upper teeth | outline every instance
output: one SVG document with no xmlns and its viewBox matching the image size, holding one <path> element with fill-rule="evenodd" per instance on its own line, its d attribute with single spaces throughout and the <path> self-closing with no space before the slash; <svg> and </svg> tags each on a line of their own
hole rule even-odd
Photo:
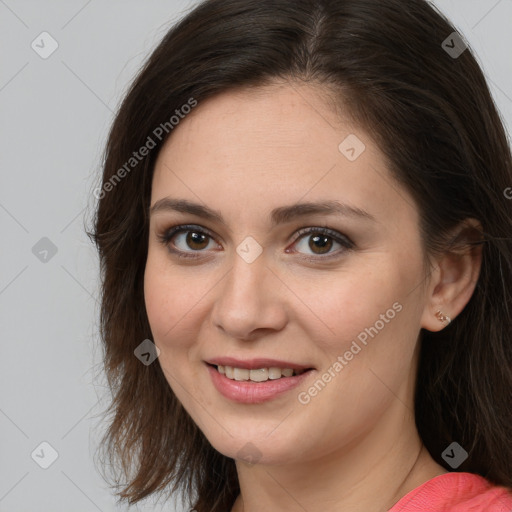
<svg viewBox="0 0 512 512">
<path fill-rule="evenodd" d="M 273 380 L 283 377 L 290 377 L 294 375 L 298 375 L 306 370 L 296 370 L 289 368 L 279 368 L 275 367 L 255 369 L 247 369 L 218 365 L 217 368 L 220 374 L 224 374 L 227 378 L 238 381 L 249 380 L 256 382 L 263 382 L 270 379 Z"/>
</svg>

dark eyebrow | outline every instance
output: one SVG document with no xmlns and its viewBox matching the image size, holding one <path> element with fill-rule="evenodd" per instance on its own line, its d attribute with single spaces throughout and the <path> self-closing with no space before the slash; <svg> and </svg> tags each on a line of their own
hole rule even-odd
<svg viewBox="0 0 512 512">
<path fill-rule="evenodd" d="M 270 218 L 272 226 L 284 223 L 289 222 L 296 218 L 316 214 L 332 214 L 350 217 L 356 217 L 376 222 L 375 217 L 366 211 L 334 200 L 320 202 L 309 202 L 296 204 L 276 208 L 270 213 Z M 175 199 L 167 197 L 156 202 L 150 209 L 150 215 L 162 211 L 175 211 L 194 215 L 204 219 L 226 225 L 221 213 L 200 204 L 183 199 Z"/>
</svg>

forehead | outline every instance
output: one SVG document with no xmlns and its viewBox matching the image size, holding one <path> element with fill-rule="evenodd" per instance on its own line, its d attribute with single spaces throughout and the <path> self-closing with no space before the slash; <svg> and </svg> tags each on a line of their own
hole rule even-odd
<svg viewBox="0 0 512 512">
<path fill-rule="evenodd" d="M 334 113 L 335 102 L 328 90 L 318 85 L 280 84 L 273 84 L 268 86 L 230 90 L 203 101 L 174 129 L 166 145 L 173 147 L 179 145 L 181 150 L 191 145 L 197 148 L 211 149 L 216 156 L 221 148 L 233 155 L 258 149 L 273 148 L 286 148 L 307 150 L 313 148 L 311 137 L 321 136 L 320 145 L 316 144 L 316 152 L 330 152 L 336 154 L 341 131 L 352 128 L 346 119 L 342 119 L 343 113 Z"/>
<path fill-rule="evenodd" d="M 230 209 L 239 218 L 249 211 L 263 213 L 276 207 L 300 201 L 336 200 L 362 207 L 377 217 L 392 204 L 392 213 L 399 214 L 405 191 L 397 193 L 398 185 L 390 186 L 391 179 L 384 158 L 377 146 L 363 130 L 351 123 L 348 116 L 333 108 L 332 97 L 327 90 L 317 87 L 287 84 L 225 92 L 198 104 L 175 128 L 158 156 L 153 181 L 152 204 L 166 196 L 186 198 L 205 203 L 219 211 Z M 403 207 L 411 207 L 411 199 Z"/>
</svg>

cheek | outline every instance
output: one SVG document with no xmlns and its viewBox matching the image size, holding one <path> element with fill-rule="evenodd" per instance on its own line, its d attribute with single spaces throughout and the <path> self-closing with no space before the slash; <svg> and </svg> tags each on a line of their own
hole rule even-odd
<svg viewBox="0 0 512 512">
<path fill-rule="evenodd" d="M 159 359 L 162 365 L 174 371 L 180 372 L 186 362 L 191 359 L 196 359 L 199 346 L 196 342 L 199 330 L 207 313 L 208 301 L 206 296 L 209 289 L 214 286 L 215 280 L 209 283 L 206 274 L 203 279 L 198 273 L 197 268 L 185 269 L 171 265 L 165 252 L 150 247 L 144 275 L 144 294 L 146 311 L 154 342 L 161 351 Z"/>
<path fill-rule="evenodd" d="M 161 338 L 162 334 L 172 326 L 170 315 L 173 308 L 169 303 L 169 295 L 166 281 L 156 267 L 153 260 L 149 254 L 144 275 L 144 296 L 146 311 L 153 336 L 157 339 Z"/>
<path fill-rule="evenodd" d="M 369 264 L 327 280 L 308 292 L 308 302 L 321 321 L 322 335 L 310 328 L 310 339 L 316 339 L 319 347 L 328 357 L 327 364 L 333 364 L 339 356 L 347 356 L 351 366 L 357 361 L 364 366 L 393 367 L 400 366 L 400 361 L 411 361 L 418 321 L 421 314 L 417 294 L 411 293 L 419 268 L 413 263 L 407 267 L 397 266 L 392 256 L 386 258 L 376 254 L 374 260 Z M 320 325 L 316 319 L 315 326 Z"/>
<path fill-rule="evenodd" d="M 144 276 L 144 293 L 146 310 L 153 337 L 153 341 L 160 351 L 158 360 L 167 381 L 180 402 L 186 405 L 189 404 L 190 394 L 197 396 L 199 391 L 195 389 L 195 382 L 194 369 L 189 366 L 188 362 L 191 356 L 190 351 L 195 350 L 193 341 L 196 337 L 186 333 L 188 323 L 193 316 L 194 308 L 198 301 L 191 286 L 190 280 L 179 273 L 171 273 L 168 261 L 157 252 L 149 251 Z"/>
<path fill-rule="evenodd" d="M 168 263 L 160 253 L 161 252 L 149 249 L 144 276 L 144 294 L 146 311 L 155 343 L 160 347 L 166 344 L 166 340 L 173 338 L 173 334 L 178 330 L 181 321 L 190 307 L 186 298 L 190 291 L 190 282 L 184 283 L 181 275 L 171 275 Z"/>
</svg>

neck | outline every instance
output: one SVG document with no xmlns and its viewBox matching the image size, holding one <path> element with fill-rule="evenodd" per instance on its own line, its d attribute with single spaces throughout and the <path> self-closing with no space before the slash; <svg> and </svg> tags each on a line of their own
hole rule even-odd
<svg viewBox="0 0 512 512">
<path fill-rule="evenodd" d="M 361 439 L 354 440 L 351 444 L 318 457 L 303 458 L 290 464 L 276 465 L 250 465 L 240 461 L 236 462 L 241 492 L 236 500 L 231 512 L 259 512 L 271 510 L 286 510 L 292 512 L 333 512 L 341 510 L 348 512 L 386 511 L 410 491 L 430 479 L 447 471 L 436 463 L 422 444 L 410 413 L 405 421 L 402 413 L 401 422 L 396 420 L 400 418 L 391 412 L 390 416 L 395 421 L 381 422 L 378 430 L 364 434 Z"/>
</svg>

